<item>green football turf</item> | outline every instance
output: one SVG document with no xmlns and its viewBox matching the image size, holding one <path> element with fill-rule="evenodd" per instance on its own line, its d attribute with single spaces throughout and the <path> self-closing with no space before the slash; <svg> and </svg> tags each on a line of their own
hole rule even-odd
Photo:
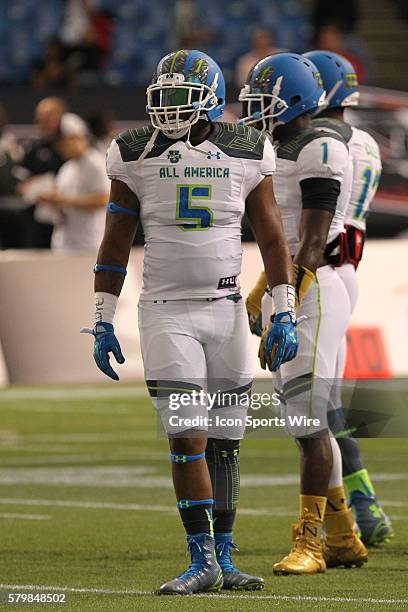
<svg viewBox="0 0 408 612">
<path fill-rule="evenodd" d="M 242 446 L 241 462 L 243 482 L 236 538 L 241 550 L 236 563 L 247 571 L 264 576 L 267 586 L 262 592 L 193 597 L 156 597 L 151 592 L 187 567 L 184 535 L 175 509 L 174 496 L 170 483 L 167 442 L 157 437 L 155 416 L 143 387 L 112 385 L 89 387 L 13 389 L 0 391 L 0 590 L 3 596 L 7 591 L 40 592 L 41 586 L 64 590 L 69 596 L 69 606 L 25 605 L 23 609 L 117 610 L 225 611 L 246 610 L 408 610 L 408 528 L 407 445 L 404 439 L 362 440 L 361 447 L 383 505 L 394 521 L 397 536 L 391 543 L 370 551 L 369 563 L 362 569 L 332 570 L 323 575 L 308 577 L 273 577 L 271 565 L 289 551 L 291 524 L 297 512 L 298 488 L 294 482 L 298 469 L 298 451 L 290 439 L 247 439 Z M 11 609 L 15 606 L 2 604 L 1 609 Z"/>
</svg>

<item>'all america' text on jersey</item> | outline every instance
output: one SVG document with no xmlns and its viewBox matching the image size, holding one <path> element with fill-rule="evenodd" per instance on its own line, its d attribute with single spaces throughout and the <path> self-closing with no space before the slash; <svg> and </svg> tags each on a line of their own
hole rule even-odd
<svg viewBox="0 0 408 612">
<path fill-rule="evenodd" d="M 235 279 L 240 275 L 242 254 L 241 237 L 241 223 L 247 197 L 267 175 L 271 175 L 275 169 L 275 155 L 270 141 L 254 128 L 226 123 L 215 123 L 208 139 L 199 145 L 199 150 L 188 148 L 183 140 L 172 140 L 159 132 L 152 150 L 140 164 L 138 160 L 153 132 L 151 127 L 128 130 L 115 139 L 108 150 L 107 171 L 109 178 L 123 181 L 140 201 L 140 218 L 145 236 L 145 243 L 142 300 L 168 300 L 215 297 L 221 297 L 237 292 L 239 288 Z"/>
</svg>

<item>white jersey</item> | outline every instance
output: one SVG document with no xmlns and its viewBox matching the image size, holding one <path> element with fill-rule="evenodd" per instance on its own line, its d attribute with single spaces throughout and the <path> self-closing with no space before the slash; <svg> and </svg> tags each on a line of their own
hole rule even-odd
<svg viewBox="0 0 408 612">
<path fill-rule="evenodd" d="M 329 118 L 318 119 L 313 121 L 314 126 L 325 129 L 333 129 L 343 136 L 348 145 L 352 160 L 353 174 L 351 194 L 346 211 L 345 225 L 351 225 L 365 232 L 366 228 L 366 221 L 369 211 L 380 181 L 382 168 L 380 152 L 378 145 L 374 139 L 368 132 L 349 125 L 341 121 Z"/>
<path fill-rule="evenodd" d="M 226 123 L 215 123 L 208 139 L 199 145 L 201 152 L 187 148 L 184 141 L 168 139 L 162 132 L 158 134 L 153 149 L 141 164 L 137 161 L 154 132 L 152 127 L 129 130 L 116 138 L 109 148 L 107 159 L 107 171 L 109 178 L 123 180 L 140 201 L 140 218 L 145 236 L 145 243 L 142 300 L 171 300 L 195 298 L 217 298 L 239 292 L 238 277 L 241 270 L 241 220 L 244 213 L 246 198 L 265 177 L 275 171 L 275 155 L 270 141 L 254 128 Z"/>
<path fill-rule="evenodd" d="M 353 182 L 351 196 L 348 208 L 346 212 L 346 224 L 352 225 L 365 232 L 366 230 L 366 221 L 371 205 L 380 182 L 382 169 L 381 158 L 378 145 L 372 136 L 364 130 L 352 127 L 352 136 L 348 144 L 353 160 Z"/>
<path fill-rule="evenodd" d="M 60 222 L 54 227 L 52 238 L 52 248 L 59 250 L 91 251 L 98 249 L 103 236 L 106 212 L 105 207 L 89 208 L 74 206 L 63 206 Z M 109 189 L 109 182 L 106 177 L 105 166 L 105 157 L 98 150 L 90 148 L 78 159 L 71 159 L 63 164 L 56 177 L 56 190 L 66 197 L 84 196 L 96 193 L 102 193 L 108 195 Z"/>
<path fill-rule="evenodd" d="M 351 163 L 347 146 L 343 138 L 336 133 L 309 128 L 293 139 L 277 146 L 276 150 L 277 160 L 276 174 L 274 176 L 274 189 L 291 255 L 294 256 L 298 250 L 300 237 L 299 233 L 302 210 L 302 199 L 301 182 L 306 179 L 317 178 L 333 179 L 341 183 L 341 190 L 327 239 L 328 244 L 344 231 L 345 212 L 350 195 L 351 183 Z"/>
</svg>

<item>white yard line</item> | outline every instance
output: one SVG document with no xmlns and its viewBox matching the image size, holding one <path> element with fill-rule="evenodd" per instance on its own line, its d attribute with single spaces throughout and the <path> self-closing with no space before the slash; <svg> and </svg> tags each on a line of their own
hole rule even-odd
<svg viewBox="0 0 408 612">
<path fill-rule="evenodd" d="M 160 474 L 156 467 L 141 465 L 114 465 L 108 464 L 93 466 L 47 466 L 47 457 L 43 456 L 45 465 L 21 467 L 4 467 L 0 469 L 0 485 L 30 485 L 34 484 L 48 486 L 80 486 L 110 488 L 162 488 L 171 489 L 173 485 L 170 477 L 166 474 Z M 241 478 L 241 483 L 244 488 L 260 487 L 297 486 L 299 482 L 299 476 L 295 474 L 244 474 Z M 374 482 L 406 481 L 407 477 L 406 473 L 394 474 L 372 474 Z"/>
<path fill-rule="evenodd" d="M 127 510 L 125 511 L 142 511 L 171 512 L 175 512 L 175 506 L 169 506 L 141 504 L 128 504 L 112 502 L 77 501 L 63 500 L 34 499 L 16 498 L 0 498 L 0 505 L 31 506 L 62 507 L 73 508 L 96 509 Z"/>
<path fill-rule="evenodd" d="M 197 594 L 191 597 L 219 600 L 217 599 L 247 600 L 298 601 L 331 602 L 348 603 L 363 603 L 391 605 L 408 603 L 408 599 L 359 598 L 351 597 L 334 597 L 297 595 L 299 596 L 279 595 L 263 595 L 225 594 L 224 593 L 211 595 L 205 594 Z M 149 591 L 129 589 L 110 589 L 90 588 L 36 585 L 0 584 L 0 589 L 4 590 L 9 589 L 15 591 L 21 590 L 50 591 L 74 593 L 88 593 L 114 595 L 123 595 L 150 596 L 155 595 L 155 591 Z"/>
<path fill-rule="evenodd" d="M 32 404 L 28 403 L 24 405 L 6 406 L 8 407 L 1 406 L 1 400 L 0 402 L 0 410 L 6 410 L 22 412 L 54 413 L 79 413 L 88 415 L 93 414 L 99 415 L 102 414 L 130 414 L 134 413 L 135 408 L 131 406 L 127 407 L 123 407 L 113 404 L 109 406 L 101 405 L 97 407 L 93 406 L 87 406 L 85 410 L 82 405 L 77 406 L 73 404 L 59 406 L 58 404 L 42 405 Z"/>
<path fill-rule="evenodd" d="M 7 513 L 0 513 L 0 519 L 4 519 L 29 520 L 48 520 L 53 519 L 51 515 L 29 514 Z"/>
<path fill-rule="evenodd" d="M 128 385 L 121 386 L 113 385 L 100 385 L 95 387 L 73 388 L 26 388 L 15 389 L 11 388 L 2 389 L 0 392 L 0 401 L 19 400 L 23 399 L 42 400 L 87 400 L 111 398 L 131 398 L 149 397 L 146 387 L 143 385 L 134 386 Z"/>
<path fill-rule="evenodd" d="M 62 464 L 77 463 L 82 464 L 90 462 L 113 461 L 121 460 L 125 457 L 135 458 L 140 456 L 138 453 L 131 450 L 127 451 L 120 449 L 117 453 L 106 454 L 98 453 L 59 455 L 48 455 L 26 456 L 1 459 L 1 464 L 6 465 L 15 466 L 16 468 L 20 465 L 27 466 L 31 466 L 39 463 L 41 467 L 45 467 L 49 464 Z M 169 458 L 167 454 L 162 456 L 151 458 L 155 461 L 163 461 Z M 145 453 L 142 457 L 146 457 Z"/>
<path fill-rule="evenodd" d="M 28 442 L 33 443 L 38 442 L 45 443 L 50 442 L 74 443 L 113 442 L 132 441 L 152 439 L 157 439 L 156 432 L 148 431 L 120 431 L 114 432 L 110 431 L 106 432 L 81 432 L 68 434 L 64 433 L 42 433 L 17 435 L 17 440 L 24 443 Z M 2 433 L 0 430 L 0 442 L 2 438 Z M 4 440 L 7 440 L 6 435 Z"/>
<path fill-rule="evenodd" d="M 167 513 L 176 513 L 175 506 L 167 506 L 161 505 L 125 503 L 107 502 L 59 500 L 36 499 L 16 498 L 0 498 L 0 505 L 29 506 L 60 507 L 105 510 L 142 511 L 149 511 Z M 278 507 L 276 508 L 239 508 L 239 514 L 242 516 L 270 516 L 268 517 L 278 516 L 295 517 L 296 513 L 286 508 Z M 392 516 L 392 520 L 408 520 L 408 517 L 402 516 Z"/>
<path fill-rule="evenodd" d="M 83 501 L 35 499 L 17 498 L 0 498 L 0 505 L 56 507 L 78 508 L 89 509 L 136 511 L 151 511 L 169 513 L 176 513 L 176 506 L 170 506 L 142 504 L 107 502 Z M 285 508 L 261 509 L 240 508 L 238 512 L 242 515 L 255 516 L 296 516 L 292 513 Z"/>
</svg>

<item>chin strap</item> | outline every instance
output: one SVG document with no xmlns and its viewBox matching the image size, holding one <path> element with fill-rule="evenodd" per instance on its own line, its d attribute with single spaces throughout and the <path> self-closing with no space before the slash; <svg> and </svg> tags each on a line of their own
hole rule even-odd
<svg viewBox="0 0 408 612">
<path fill-rule="evenodd" d="M 138 166 L 142 162 L 154 147 L 155 142 L 157 137 L 160 130 L 156 127 L 151 137 L 147 143 L 144 149 L 137 162 Z"/>
<path fill-rule="evenodd" d="M 199 148 L 192 145 L 189 138 L 190 137 L 190 133 L 185 143 L 187 148 L 187 149 L 196 151 L 205 155 L 206 156 L 208 155 L 208 151 L 204 151 L 204 150 Z"/>
</svg>

